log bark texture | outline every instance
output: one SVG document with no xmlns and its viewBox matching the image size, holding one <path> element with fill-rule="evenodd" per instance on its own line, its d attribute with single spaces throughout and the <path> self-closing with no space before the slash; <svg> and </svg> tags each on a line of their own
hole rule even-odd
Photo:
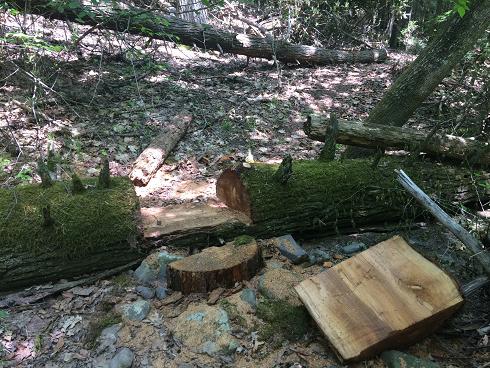
<svg viewBox="0 0 490 368">
<path fill-rule="evenodd" d="M 199 253 L 171 263 L 167 267 L 167 275 L 168 285 L 171 289 L 180 291 L 184 294 L 188 294 L 194 292 L 208 292 L 219 287 L 232 288 L 236 282 L 251 279 L 259 270 L 263 264 L 260 248 L 254 239 L 249 237 L 244 236 L 238 238 L 233 242 L 227 244 L 221 247 L 214 247 L 208 248 Z"/>
<path fill-rule="evenodd" d="M 0 212 L 2 216 L 0 223 L 0 291 L 12 290 L 41 283 L 79 276 L 87 273 L 114 268 L 144 257 L 144 252 L 135 246 L 141 235 L 139 225 L 139 204 L 131 182 L 126 178 L 112 178 L 110 189 L 88 189 L 82 194 L 72 194 L 67 191 L 69 183 L 54 183 L 51 187 L 44 189 L 39 186 L 26 186 L 13 189 L 0 189 Z M 49 204 L 51 217 L 54 222 L 49 226 L 43 226 L 42 207 Z M 95 187 L 94 180 L 88 182 Z"/>
<path fill-rule="evenodd" d="M 129 176 L 132 182 L 137 186 L 146 186 L 153 176 L 163 164 L 169 154 L 185 134 L 192 120 L 192 116 L 188 113 L 184 113 L 178 115 L 169 123 L 164 126 L 162 131 L 138 157 L 133 164 L 133 168 Z"/>
<path fill-rule="evenodd" d="M 395 126 L 403 126 L 413 113 L 460 61 L 467 52 L 473 47 L 477 40 L 483 36 L 490 26 L 490 0 L 471 1 L 469 11 L 462 17 L 456 14 L 449 18 L 435 37 L 421 53 L 397 79 L 370 113 L 365 123 L 371 123 Z"/>
<path fill-rule="evenodd" d="M 377 50 L 351 51 L 331 50 L 309 46 L 292 44 L 284 41 L 235 33 L 217 29 L 205 24 L 199 24 L 185 21 L 175 17 L 161 15 L 137 8 L 122 9 L 89 7 L 81 5 L 73 9 L 66 7 L 61 11 L 59 6 L 55 2 L 48 0 L 35 0 L 29 1 L 5 0 L 6 4 L 19 10 L 42 15 L 48 18 L 71 21 L 84 25 L 96 26 L 118 32 L 125 32 L 157 39 L 171 41 L 191 46 L 196 46 L 202 49 L 237 54 L 255 58 L 263 58 L 271 60 L 309 65 L 320 65 L 344 63 L 366 63 L 382 61 L 387 58 L 386 50 L 382 49 Z"/>
<path fill-rule="evenodd" d="M 278 165 L 262 164 L 253 164 L 250 169 L 243 167 L 225 170 L 217 182 L 217 195 L 227 206 L 245 213 L 253 221 L 247 231 L 256 235 L 266 234 L 270 236 L 288 233 L 334 233 L 340 231 L 364 230 L 374 224 L 392 224 L 401 221 L 411 221 L 423 212 L 399 186 L 394 177 L 393 170 L 402 167 L 416 178 L 423 188 L 441 203 L 463 203 L 477 199 L 469 170 L 459 168 L 443 167 L 427 162 L 418 162 L 411 164 L 395 158 L 385 158 L 377 169 L 372 169 L 370 160 L 355 160 L 323 162 L 315 161 L 293 161 L 291 179 L 284 185 L 279 183 L 273 178 Z M 482 177 L 477 180 L 488 183 L 488 177 Z M 487 196 L 483 188 L 479 195 L 483 197 Z"/>
<path fill-rule="evenodd" d="M 490 165 L 490 144 L 451 135 L 435 134 L 429 137 L 427 132 L 421 132 L 414 129 L 394 127 L 377 124 L 365 124 L 343 120 L 339 120 L 337 129 L 336 142 L 343 144 L 368 148 L 379 148 L 383 149 L 392 148 L 401 149 L 412 151 L 424 152 L 431 156 L 469 162 L 473 164 Z M 327 131 L 332 128 L 328 116 L 315 114 L 309 116 L 304 125 L 304 130 L 309 138 L 323 142 Z"/>
</svg>

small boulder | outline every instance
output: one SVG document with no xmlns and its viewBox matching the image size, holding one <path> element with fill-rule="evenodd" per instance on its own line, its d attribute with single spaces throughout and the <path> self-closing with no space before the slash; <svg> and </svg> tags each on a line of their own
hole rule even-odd
<svg viewBox="0 0 490 368">
<path fill-rule="evenodd" d="M 124 348 L 118 350 L 114 357 L 110 360 L 109 364 L 109 368 L 129 368 L 132 366 L 134 358 L 134 353 L 128 348 L 124 347 Z"/>
<path fill-rule="evenodd" d="M 236 339 L 231 334 L 231 328 L 228 315 L 225 310 L 217 306 L 210 306 L 203 304 L 191 306 L 177 318 L 174 332 L 175 336 L 182 340 L 183 344 L 195 352 L 213 355 L 220 353 L 227 354 L 234 352 L 238 346 Z"/>
<path fill-rule="evenodd" d="M 309 254 L 309 259 L 310 263 L 315 264 L 321 264 L 326 261 L 328 261 L 331 257 L 331 255 L 327 252 L 317 248 L 312 250 L 311 250 Z"/>
<path fill-rule="evenodd" d="M 136 289 L 136 293 L 145 299 L 152 299 L 155 295 L 155 289 L 143 286 L 137 286 Z"/>
<path fill-rule="evenodd" d="M 366 249 L 366 245 L 364 243 L 360 242 L 352 242 L 342 247 L 342 252 L 345 254 L 350 254 L 358 252 L 363 250 Z"/>
<path fill-rule="evenodd" d="M 138 283 L 144 285 L 148 285 L 155 281 L 157 276 L 157 272 L 151 268 L 147 261 L 145 259 L 135 271 L 134 273 L 134 277 Z"/>
<path fill-rule="evenodd" d="M 382 359 L 388 368 L 439 368 L 439 364 L 423 359 L 419 358 L 409 354 L 404 353 L 399 351 L 392 350 L 390 351 L 386 351 L 381 354 Z"/>
<path fill-rule="evenodd" d="M 120 308 L 123 318 L 133 321 L 141 321 L 146 318 L 150 310 L 150 303 L 146 300 L 139 300 L 132 303 L 122 305 Z"/>
<path fill-rule="evenodd" d="M 278 248 L 281 254 L 290 260 L 294 264 L 299 264 L 307 260 L 308 256 L 304 249 L 298 244 L 292 236 L 288 234 L 274 239 L 274 242 Z"/>
</svg>

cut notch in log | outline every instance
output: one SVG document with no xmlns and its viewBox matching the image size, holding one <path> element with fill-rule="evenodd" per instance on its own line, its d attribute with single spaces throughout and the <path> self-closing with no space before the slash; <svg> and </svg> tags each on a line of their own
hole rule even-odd
<svg viewBox="0 0 490 368">
<path fill-rule="evenodd" d="M 162 131 L 138 157 L 133 164 L 133 168 L 129 176 L 132 182 L 137 186 L 146 186 L 153 176 L 163 164 L 166 158 L 185 134 L 192 121 L 192 114 L 185 112 L 174 117 L 171 122 L 165 125 Z"/>
<path fill-rule="evenodd" d="M 423 151 L 430 156 L 470 162 L 471 164 L 490 165 L 490 144 L 456 136 L 435 133 L 430 136 L 425 132 L 418 131 L 414 129 L 375 124 L 365 124 L 339 119 L 337 127 L 338 128 L 337 143 L 354 146 L 377 149 L 399 149 L 417 152 Z M 326 134 L 332 124 L 328 115 L 316 114 L 310 114 L 304 124 L 304 130 L 308 137 L 317 141 L 324 142 Z"/>
<path fill-rule="evenodd" d="M 167 276 L 168 284 L 171 289 L 180 291 L 184 294 L 196 292 L 208 292 L 219 287 L 225 287 L 229 288 L 234 286 L 236 282 L 247 280 L 253 277 L 262 266 L 263 263 L 260 248 L 253 238 L 246 236 L 241 236 L 221 247 L 212 247 L 204 249 L 202 252 L 171 263 L 167 267 Z"/>
</svg>

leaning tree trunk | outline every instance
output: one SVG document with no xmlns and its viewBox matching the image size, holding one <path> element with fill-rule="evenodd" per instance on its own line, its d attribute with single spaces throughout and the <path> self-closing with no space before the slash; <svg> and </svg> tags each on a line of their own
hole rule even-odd
<svg viewBox="0 0 490 368">
<path fill-rule="evenodd" d="M 10 290 L 50 281 L 77 276 L 87 273 L 120 266 L 143 257 L 143 252 L 135 247 L 142 234 L 139 227 L 139 202 L 131 182 L 126 178 L 112 178 L 109 189 L 96 189 L 93 181 L 85 181 L 92 186 L 79 194 L 72 194 L 69 188 L 70 184 L 58 182 L 47 188 L 43 188 L 39 185 L 27 186 L 0 190 L 0 258 L 0 291 Z M 51 221 L 45 221 L 48 216 Z"/>
<path fill-rule="evenodd" d="M 247 232 L 259 235 L 265 234 L 269 236 L 287 233 L 334 233 L 340 231 L 362 230 L 372 225 L 395 224 L 400 220 L 412 220 L 422 212 L 395 180 L 394 170 L 401 168 L 408 172 L 434 199 L 445 204 L 457 202 L 461 203 L 477 200 L 469 171 L 461 168 L 442 167 L 428 162 L 418 162 L 413 166 L 399 159 L 386 158 L 378 168 L 372 169 L 370 160 L 355 160 L 322 162 L 318 161 L 294 161 L 292 165 L 292 177 L 283 185 L 274 178 L 278 165 L 260 164 L 253 164 L 251 168 L 241 167 L 224 171 L 217 182 L 217 195 L 227 205 L 248 215 L 252 222 Z M 488 176 L 477 180 L 488 183 Z M 488 193 L 478 193 L 484 197 Z"/>
<path fill-rule="evenodd" d="M 471 49 L 479 38 L 483 37 L 490 25 L 490 0 L 470 2 L 470 9 L 462 18 L 457 14 L 453 15 L 441 29 L 437 36 L 433 39 L 417 58 L 397 79 L 370 113 L 365 123 L 373 123 L 396 126 L 403 126 L 413 113 L 460 61 L 465 54 Z"/>
<path fill-rule="evenodd" d="M 331 138 L 337 143 L 365 148 L 380 149 L 393 148 L 425 153 L 434 157 L 443 158 L 485 166 L 490 165 L 490 143 L 479 142 L 452 135 L 438 134 L 431 135 L 427 132 L 419 131 L 414 129 L 394 127 L 377 124 L 364 124 L 338 119 L 335 137 Z M 325 142 L 327 130 L 331 129 L 332 124 L 326 115 L 311 114 L 304 125 L 304 130 L 308 137 L 321 142 Z"/>
<path fill-rule="evenodd" d="M 188 22 L 175 17 L 159 15 L 139 8 L 123 9 L 111 8 L 110 12 L 103 8 L 80 6 L 73 9 L 67 6 L 63 9 L 55 2 L 48 0 L 35 0 L 29 1 L 5 0 L 6 5 L 15 7 L 19 10 L 42 15 L 49 18 L 71 21 L 84 25 L 88 25 L 112 30 L 118 32 L 126 32 L 156 39 L 172 41 L 192 46 L 194 45 L 202 49 L 237 54 L 255 58 L 262 58 L 292 63 L 321 65 L 328 64 L 363 62 L 367 63 L 381 61 L 387 58 L 386 50 L 345 51 L 331 50 L 309 46 L 293 44 L 283 41 L 234 33 L 216 29 L 208 25 Z"/>
</svg>

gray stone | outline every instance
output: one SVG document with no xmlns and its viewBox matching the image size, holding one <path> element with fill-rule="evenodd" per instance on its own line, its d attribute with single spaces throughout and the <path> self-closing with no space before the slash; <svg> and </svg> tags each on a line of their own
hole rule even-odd
<svg viewBox="0 0 490 368">
<path fill-rule="evenodd" d="M 366 245 L 364 243 L 360 242 L 352 242 L 342 247 L 342 252 L 346 254 L 350 254 L 358 252 L 363 250 L 366 249 Z"/>
<path fill-rule="evenodd" d="M 266 262 L 266 267 L 270 269 L 278 269 L 283 268 L 283 263 L 280 262 L 275 260 L 270 260 Z"/>
<path fill-rule="evenodd" d="M 324 251 L 320 249 L 313 249 L 309 254 L 309 259 L 310 263 L 315 264 L 319 264 L 329 260 L 331 257 L 329 253 Z"/>
<path fill-rule="evenodd" d="M 110 326 L 103 329 L 99 337 L 100 344 L 97 348 L 97 352 L 100 353 L 108 348 L 111 352 L 115 350 L 114 344 L 116 344 L 118 337 L 118 331 L 122 328 L 122 324 L 116 324 L 111 326 Z"/>
<path fill-rule="evenodd" d="M 381 354 L 381 358 L 385 363 L 388 368 L 439 368 L 438 364 L 427 360 L 416 357 L 412 355 L 397 351 L 392 350 L 390 351 L 386 351 Z"/>
<path fill-rule="evenodd" d="M 109 364 L 109 368 L 130 368 L 132 365 L 134 358 L 134 354 L 130 349 L 125 347 L 117 351 L 116 355 L 111 359 Z"/>
<path fill-rule="evenodd" d="M 142 262 L 139 267 L 135 270 L 134 275 L 134 277 L 138 283 L 145 285 L 148 285 L 152 283 L 152 282 L 156 280 L 156 271 L 152 269 L 146 261 L 142 261 Z"/>
<path fill-rule="evenodd" d="M 150 303 L 145 300 L 139 300 L 132 303 L 123 305 L 121 308 L 121 310 L 123 317 L 129 320 L 136 321 L 142 321 L 148 315 L 150 308 Z"/>
<path fill-rule="evenodd" d="M 136 293 L 145 299 L 152 299 L 155 295 L 155 289 L 143 286 L 137 286 L 136 289 Z"/>
<path fill-rule="evenodd" d="M 160 281 L 165 281 L 166 279 L 166 275 L 167 265 L 175 261 L 179 260 L 183 258 L 182 256 L 172 254 L 165 251 L 163 251 L 158 253 L 157 260 L 158 266 L 157 279 Z"/>
<path fill-rule="evenodd" d="M 254 308 L 256 308 L 257 304 L 257 300 L 255 290 L 248 288 L 245 289 L 244 288 L 240 294 L 240 298 Z"/>
<path fill-rule="evenodd" d="M 281 254 L 290 260 L 294 264 L 299 264 L 307 260 L 308 256 L 304 249 L 300 246 L 290 234 L 275 238 L 275 242 Z"/>
<path fill-rule="evenodd" d="M 160 286 L 156 288 L 156 295 L 157 299 L 161 300 L 167 297 L 167 289 L 165 287 L 161 286 Z"/>
</svg>

